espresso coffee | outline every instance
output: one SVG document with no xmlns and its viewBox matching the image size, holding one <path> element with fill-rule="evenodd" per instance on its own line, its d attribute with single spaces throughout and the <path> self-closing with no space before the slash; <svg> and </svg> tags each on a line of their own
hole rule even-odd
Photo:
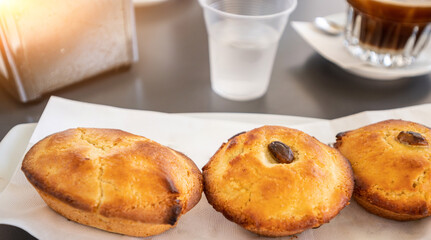
<svg viewBox="0 0 431 240">
<path fill-rule="evenodd" d="M 431 21 L 431 0 L 347 0 L 348 3 L 359 12 L 366 14 L 372 17 L 378 18 L 382 20 L 398 22 L 409 23 L 419 23 L 417 22 L 427 23 Z"/>
<path fill-rule="evenodd" d="M 356 45 L 362 48 L 364 54 L 369 54 L 361 58 L 376 58 L 370 62 L 377 62 L 378 65 L 385 60 L 388 67 L 409 65 L 424 47 L 428 41 L 431 30 L 431 0 L 346 0 L 350 4 L 346 32 L 346 40 L 351 46 Z M 359 53 L 358 49 L 354 49 L 350 52 L 356 51 L 354 55 Z M 399 62 L 393 64 L 393 61 Z"/>
</svg>

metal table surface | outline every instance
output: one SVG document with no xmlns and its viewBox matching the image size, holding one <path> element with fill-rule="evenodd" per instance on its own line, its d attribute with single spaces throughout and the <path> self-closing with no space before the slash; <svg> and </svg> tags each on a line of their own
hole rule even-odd
<svg viewBox="0 0 431 240">
<path fill-rule="evenodd" d="M 207 36 L 201 8 L 196 0 L 170 0 L 159 4 L 136 8 L 136 24 L 138 36 L 140 61 L 126 71 L 105 74 L 59 90 L 50 94 L 70 99 L 127 108 L 151 110 L 174 113 L 183 112 L 245 112 L 278 114 L 331 119 L 367 110 L 387 109 L 414 105 L 431 102 L 430 85 L 430 75 L 392 81 L 377 81 L 365 79 L 349 74 L 320 56 L 288 25 L 281 39 L 274 66 L 268 93 L 260 99 L 246 102 L 235 102 L 221 98 L 211 90 Z M 24 104 L 14 100 L 1 88 L 0 93 L 0 140 L 16 124 L 38 121 L 48 100 L 49 94 L 38 101 Z M 300 0 L 296 9 L 289 20 L 311 21 L 314 17 L 341 12 L 347 8 L 343 0 Z M 0 224 L 0 239 L 33 239 L 27 232 L 14 227 Z"/>
</svg>

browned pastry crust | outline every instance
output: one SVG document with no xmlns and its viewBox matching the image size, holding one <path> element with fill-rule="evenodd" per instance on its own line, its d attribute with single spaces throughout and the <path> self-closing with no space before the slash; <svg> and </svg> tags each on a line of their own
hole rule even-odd
<svg viewBox="0 0 431 240">
<path fill-rule="evenodd" d="M 161 233 L 175 226 L 180 216 L 188 211 L 197 204 L 201 197 L 202 189 L 202 176 L 199 170 L 193 162 L 183 154 L 143 137 L 131 134 L 120 130 L 103 129 L 79 128 L 71 129 L 48 136 L 33 146 L 26 155 L 22 164 L 22 171 L 44 200 L 53 210 L 71 220 L 108 231 L 134 236 L 149 236 Z"/>
<path fill-rule="evenodd" d="M 369 212 L 386 218 L 403 221 L 423 218 L 431 214 L 431 177 L 430 166 L 431 149 L 427 141 L 431 141 L 431 130 L 425 126 L 412 122 L 397 120 L 388 120 L 360 128 L 355 130 L 338 134 L 335 146 L 351 163 L 354 172 L 355 180 L 354 199 Z M 411 132 L 418 133 L 424 138 L 421 143 L 409 144 L 399 137 L 400 132 Z"/>
<path fill-rule="evenodd" d="M 316 139 L 300 131 L 278 126 L 264 126 L 233 137 L 223 144 L 203 169 L 204 181 L 204 191 L 210 204 L 228 219 L 257 234 L 268 236 L 284 236 L 298 233 L 310 228 L 314 228 L 328 222 L 333 218 L 348 204 L 351 197 L 354 185 L 352 171 L 348 162 L 338 151 L 320 142 Z M 281 142 L 289 147 L 293 153 L 294 158 L 292 163 L 278 163 L 268 148 L 269 144 L 276 141 Z"/>
</svg>

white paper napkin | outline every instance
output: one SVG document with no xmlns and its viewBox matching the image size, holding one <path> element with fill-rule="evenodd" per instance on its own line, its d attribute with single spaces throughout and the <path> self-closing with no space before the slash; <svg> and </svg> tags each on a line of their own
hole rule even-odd
<svg viewBox="0 0 431 240">
<path fill-rule="evenodd" d="M 258 127 L 253 124 L 232 122 L 216 120 L 204 120 L 162 113 L 122 109 L 72 101 L 53 97 L 49 102 L 30 141 L 29 147 L 44 137 L 55 132 L 74 127 L 101 127 L 118 128 L 150 138 L 183 152 L 196 162 L 200 168 L 205 164 L 223 142 L 236 133 Z M 24 229 L 39 239 L 134 239 L 134 238 L 106 232 L 69 221 L 48 208 L 31 185 L 27 181 L 22 172 L 18 170 L 7 187 L 0 195 L 0 223 L 14 225 Z M 431 239 L 431 219 L 408 222 L 397 222 L 381 218 L 368 213 L 353 202 L 330 222 L 317 229 L 309 230 L 297 235 L 299 240 L 374 239 Z M 180 218 L 177 227 L 150 239 L 265 239 L 249 232 L 229 221 L 211 207 L 203 197 L 197 206 L 188 213 Z M 335 140 L 335 133 L 359 127 L 371 123 L 391 118 L 415 121 L 426 125 L 431 126 L 431 104 L 413 107 L 393 110 L 362 113 L 330 121 L 325 120 L 293 126 L 316 137 L 323 142 L 330 143 Z M 282 239 L 296 239 L 291 237 L 279 238 Z"/>
<path fill-rule="evenodd" d="M 431 72 L 431 44 L 423 51 L 417 61 L 408 67 L 398 68 L 391 68 L 375 67 L 363 62 L 357 58 L 353 57 L 343 46 L 343 35 L 335 36 L 326 34 L 319 30 L 310 22 L 291 22 L 293 27 L 309 45 L 322 56 L 347 71 L 360 76 L 372 79 L 381 80 L 392 80 L 407 77 L 420 76 Z M 345 25 L 345 19 L 346 17 L 344 13 L 340 13 L 325 17 L 341 25 Z"/>
</svg>

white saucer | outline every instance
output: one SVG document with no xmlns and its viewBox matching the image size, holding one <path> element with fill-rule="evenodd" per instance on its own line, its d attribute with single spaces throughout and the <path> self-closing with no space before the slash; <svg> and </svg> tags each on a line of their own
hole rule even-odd
<svg viewBox="0 0 431 240">
<path fill-rule="evenodd" d="M 370 79 L 381 80 L 393 80 L 410 77 L 425 75 L 431 73 L 431 44 L 423 51 L 415 63 L 407 67 L 394 69 L 390 69 L 381 67 L 376 67 L 363 62 L 351 55 L 343 46 L 343 35 L 335 36 L 330 36 L 315 28 L 312 22 L 291 22 L 293 27 L 321 56 L 334 63 L 343 69 L 353 74 Z M 327 18 L 342 25 L 345 25 L 346 13 L 340 13 L 328 16 Z"/>
</svg>

